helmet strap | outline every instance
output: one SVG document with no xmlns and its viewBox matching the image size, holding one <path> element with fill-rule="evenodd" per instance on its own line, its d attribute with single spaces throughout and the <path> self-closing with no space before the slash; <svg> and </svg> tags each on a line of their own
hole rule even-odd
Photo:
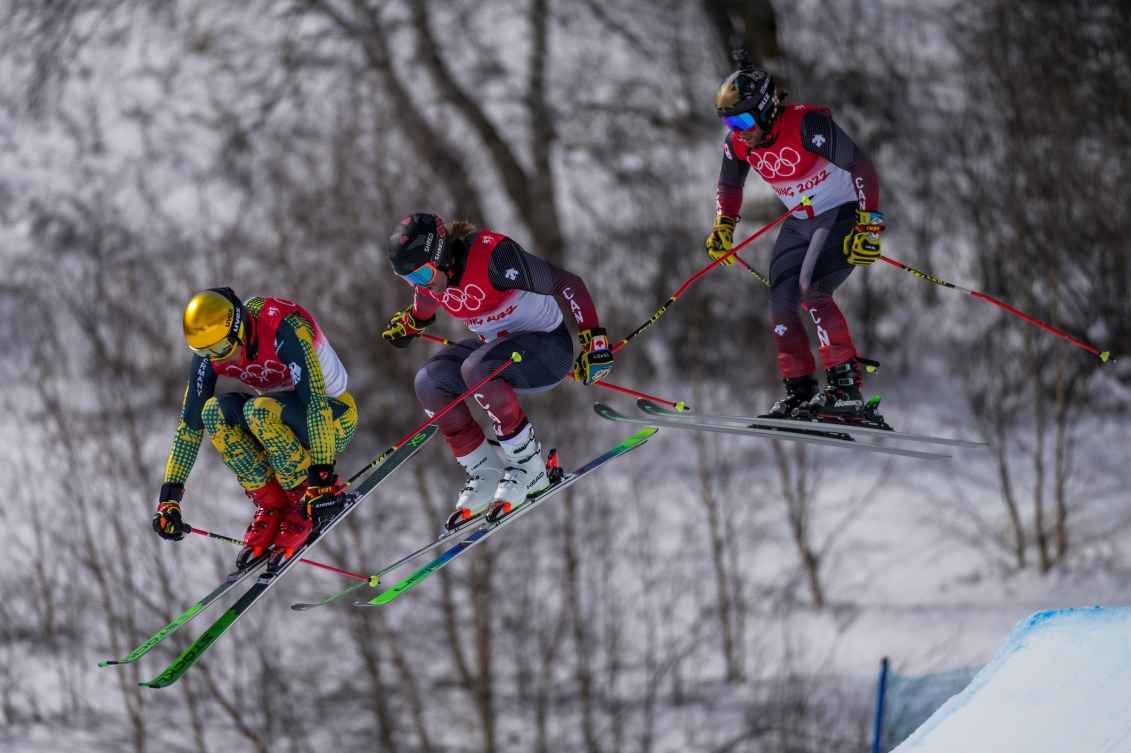
<svg viewBox="0 0 1131 753">
<path fill-rule="evenodd" d="M 450 268 L 445 271 L 449 274 L 450 285 L 454 287 L 458 286 L 464 272 L 466 268 L 469 250 L 467 243 L 461 238 L 454 238 L 449 235 L 449 243 L 451 243 L 451 253 L 452 263 Z"/>
<path fill-rule="evenodd" d="M 257 333 L 257 320 L 252 314 L 250 310 L 244 307 L 244 317 L 245 339 L 242 343 L 245 348 L 245 353 L 248 360 L 254 360 L 257 355 L 258 342 Z"/>
</svg>

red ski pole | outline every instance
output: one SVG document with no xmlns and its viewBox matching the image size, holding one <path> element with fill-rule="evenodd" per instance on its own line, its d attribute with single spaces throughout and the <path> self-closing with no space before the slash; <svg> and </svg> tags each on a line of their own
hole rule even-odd
<svg viewBox="0 0 1131 753">
<path fill-rule="evenodd" d="M 509 366 L 522 360 L 521 355 L 517 352 L 513 352 L 508 360 L 476 383 L 409 433 L 398 442 L 388 448 L 380 455 L 352 476 L 350 480 L 342 487 L 344 488 L 367 472 L 381 463 L 392 453 L 416 437 L 419 432 L 445 414 L 472 394 L 485 383 L 499 374 Z M 448 342 L 431 336 L 424 336 L 431 339 Z"/>
<path fill-rule="evenodd" d="M 345 570 L 326 564 L 301 557 L 300 562 L 312 566 L 323 569 L 358 580 L 370 582 L 373 578 Z M 193 527 L 189 530 L 193 533 L 201 535 L 214 539 L 237 545 L 243 545 L 243 540 Z M 376 586 L 376 582 L 371 582 L 371 585 Z"/>
<path fill-rule="evenodd" d="M 729 253 L 713 261 L 690 277 L 652 316 L 649 320 L 628 335 L 612 348 L 614 353 L 658 320 L 689 286 L 705 274 L 733 256 L 741 262 L 762 281 L 769 285 L 767 280 L 755 271 L 743 260 L 736 256 L 737 252 L 754 240 L 759 237 L 784 220 L 797 210 L 811 204 L 809 198 L 804 196 L 799 203 L 754 233 L 738 245 L 733 247 Z"/>
<path fill-rule="evenodd" d="M 954 289 L 972 296 L 989 302 L 1007 311 L 1098 356 L 1104 363 L 1110 359 L 1110 351 L 1102 351 L 1077 339 L 1006 304 L 988 295 L 945 281 L 922 272 L 885 256 L 881 255 L 880 259 L 915 276 L 943 287 Z"/>
<path fill-rule="evenodd" d="M 604 381 L 594 382 L 594 385 L 637 397 L 649 399 L 654 402 L 672 406 L 682 410 L 685 403 L 670 401 L 659 397 L 636 391 Z M 452 341 L 439 337 L 422 333 L 421 338 L 442 344 L 452 344 Z"/>
</svg>

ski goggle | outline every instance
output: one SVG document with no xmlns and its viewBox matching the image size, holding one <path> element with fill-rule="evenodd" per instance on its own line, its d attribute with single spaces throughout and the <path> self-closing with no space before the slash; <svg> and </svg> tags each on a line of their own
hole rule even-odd
<svg viewBox="0 0 1131 753">
<path fill-rule="evenodd" d="M 757 120 L 752 112 L 748 111 L 734 115 L 728 115 L 720 116 L 723 123 L 731 130 L 744 131 L 749 130 L 757 126 L 761 129 L 765 130 Z"/>
<path fill-rule="evenodd" d="M 210 359 L 222 359 L 228 357 L 234 350 L 239 341 L 238 336 L 230 335 L 212 345 L 205 348 L 192 348 L 193 352 L 203 357 Z"/>
<path fill-rule="evenodd" d="M 427 286 L 434 280 L 439 271 L 438 267 L 432 262 L 425 264 L 408 274 L 400 276 L 412 285 Z"/>
</svg>

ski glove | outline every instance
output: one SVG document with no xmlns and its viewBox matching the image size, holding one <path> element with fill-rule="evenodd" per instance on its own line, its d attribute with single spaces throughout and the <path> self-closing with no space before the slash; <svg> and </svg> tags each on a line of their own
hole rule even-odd
<svg viewBox="0 0 1131 753">
<path fill-rule="evenodd" d="M 708 254 L 713 260 L 717 260 L 731 251 L 733 247 L 733 233 L 739 218 L 725 215 L 717 215 L 714 227 L 705 244 Z M 727 266 L 735 264 L 735 257 L 731 256 L 721 263 Z"/>
<path fill-rule="evenodd" d="M 303 514 L 307 517 L 317 521 L 335 516 L 344 508 L 345 498 L 341 493 L 342 485 L 338 483 L 333 464 L 312 464 L 309 468 L 306 489 L 301 507 Z"/>
<path fill-rule="evenodd" d="M 856 211 L 856 223 L 853 229 L 845 238 L 843 242 L 843 252 L 850 264 L 864 266 L 874 263 L 881 256 L 880 243 L 880 234 L 884 229 L 884 216 L 881 212 Z"/>
<path fill-rule="evenodd" d="M 614 358 L 609 346 L 606 329 L 598 327 L 582 330 L 577 335 L 583 349 L 575 361 L 573 372 L 575 380 L 590 385 L 604 379 L 608 374 L 614 363 Z"/>
<path fill-rule="evenodd" d="M 180 541 L 193 529 L 183 521 L 180 506 L 184 491 L 183 485 L 166 483 L 161 488 L 157 510 L 152 519 L 152 526 L 155 532 L 165 540 Z"/>
<path fill-rule="evenodd" d="M 398 348 L 404 348 L 411 344 L 412 340 L 420 336 L 426 327 L 435 322 L 435 315 L 426 320 L 417 320 L 413 314 L 413 308 L 410 304 L 405 310 L 397 312 L 390 320 L 388 326 L 382 333 L 382 337 Z"/>
</svg>

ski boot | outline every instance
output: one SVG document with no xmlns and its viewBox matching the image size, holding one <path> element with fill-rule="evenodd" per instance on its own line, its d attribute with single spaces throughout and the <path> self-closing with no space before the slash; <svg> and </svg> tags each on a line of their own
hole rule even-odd
<svg viewBox="0 0 1131 753">
<path fill-rule="evenodd" d="M 294 489 L 287 490 L 288 504 L 273 542 L 273 549 L 268 565 L 268 571 L 276 570 L 300 548 L 308 540 L 313 528 L 312 523 L 305 510 L 304 498 L 306 490 L 305 483 Z"/>
<path fill-rule="evenodd" d="M 760 418 L 812 420 L 812 416 L 809 409 L 809 403 L 817 393 L 818 383 L 813 375 L 787 378 L 782 380 L 786 390 L 786 397 L 775 402 L 769 412 L 758 416 Z"/>
<path fill-rule="evenodd" d="M 813 397 L 809 404 L 809 409 L 815 416 L 818 421 L 832 423 L 845 423 L 864 424 L 888 430 L 892 429 L 878 412 L 879 396 L 865 401 L 861 392 L 862 382 L 858 360 L 854 359 L 826 370 L 826 377 L 828 385 L 824 391 Z"/>
<path fill-rule="evenodd" d="M 487 522 L 496 522 L 514 508 L 523 503 L 529 496 L 547 489 L 550 485 L 550 479 L 540 445 L 535 437 L 532 425 L 527 421 L 515 436 L 505 440 L 500 440 L 500 446 L 506 459 L 506 467 L 495 491 L 494 499 L 486 515 Z"/>
<path fill-rule="evenodd" d="M 469 454 L 456 459 L 467 471 L 466 484 L 461 491 L 454 511 L 449 516 L 445 524 L 445 531 L 455 530 L 462 522 L 469 519 L 492 503 L 494 499 L 494 493 L 503 476 L 504 470 L 503 464 L 493 444 L 485 438 L 481 444 Z"/>
<path fill-rule="evenodd" d="M 263 487 L 245 492 L 256 506 L 256 512 L 243 537 L 244 547 L 237 556 L 236 567 L 240 570 L 248 568 L 267 552 L 273 543 L 281 524 L 284 512 L 289 503 L 289 497 L 273 476 Z"/>
</svg>

